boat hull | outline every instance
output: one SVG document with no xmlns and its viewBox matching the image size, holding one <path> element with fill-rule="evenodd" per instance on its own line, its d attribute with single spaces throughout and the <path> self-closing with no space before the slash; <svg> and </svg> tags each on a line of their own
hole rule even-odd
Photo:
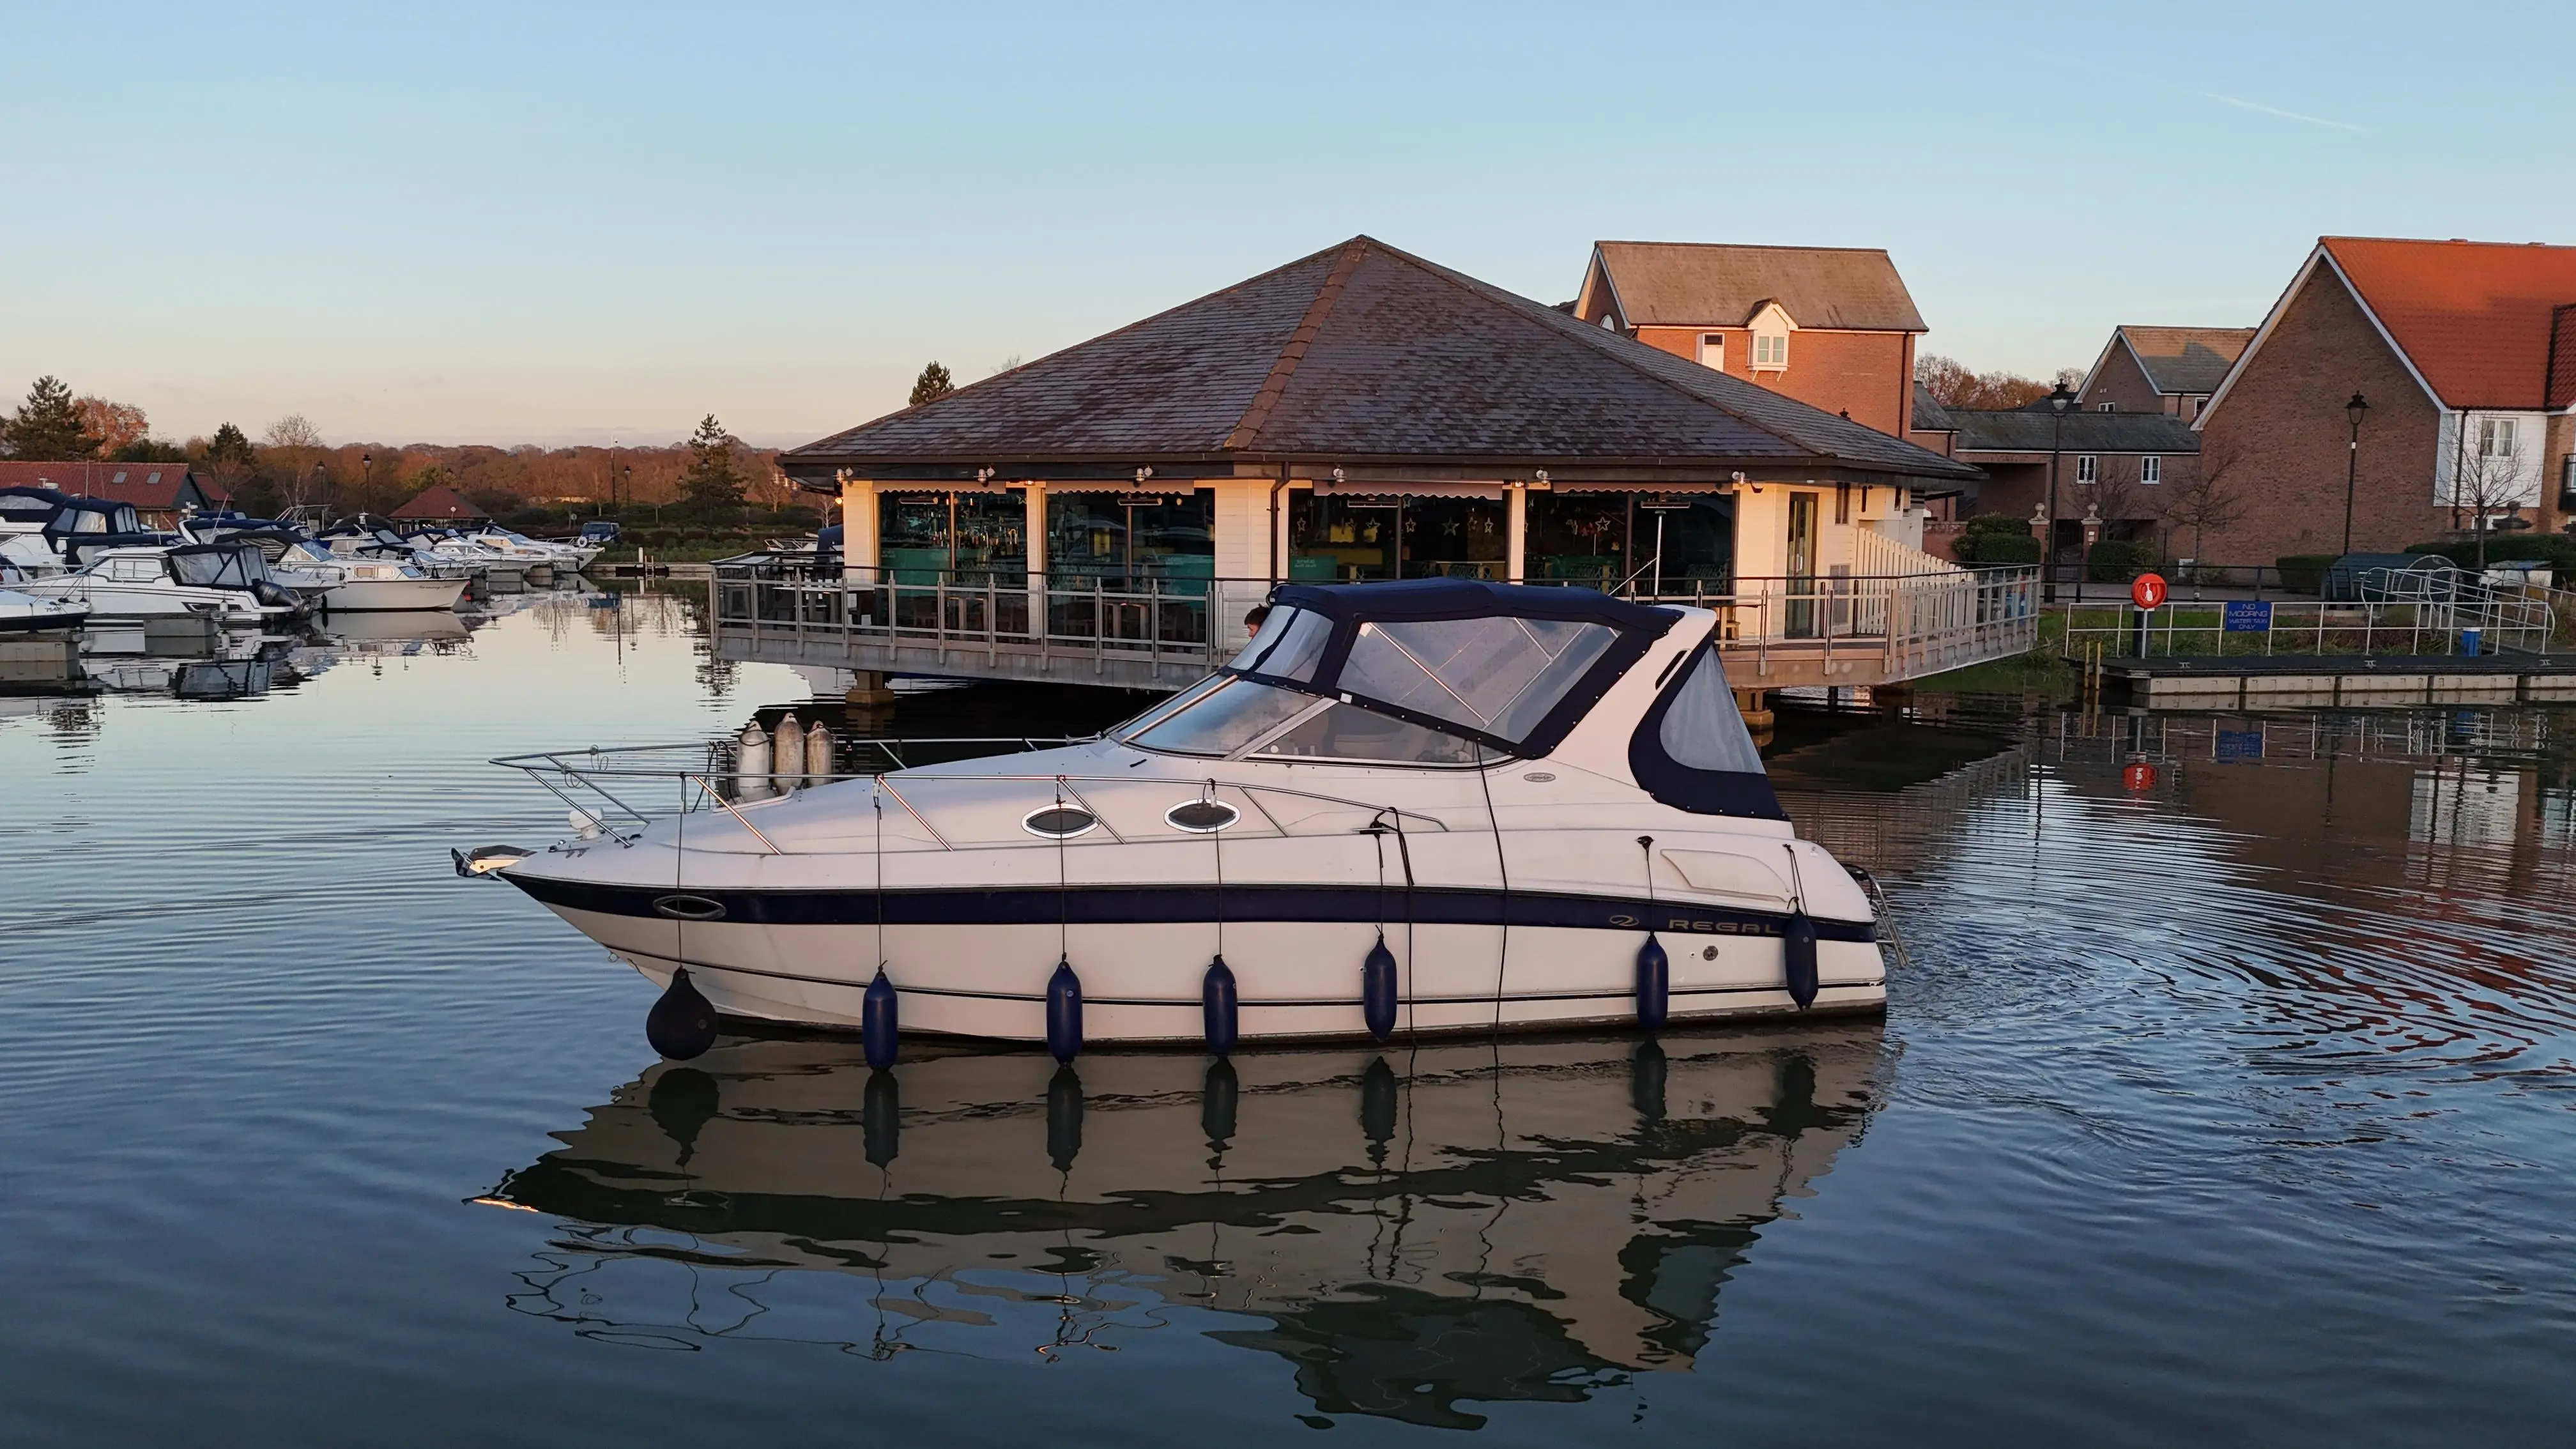
<svg viewBox="0 0 2576 1449">
<path fill-rule="evenodd" d="M 1638 956 L 1651 930 L 1670 962 L 1670 1018 L 1688 1021 L 1796 1013 L 1783 967 L 1785 915 L 1567 893 L 1296 887 L 1078 889 L 889 892 L 881 936 L 873 892 L 691 892 L 570 886 L 510 868 L 507 878 L 660 986 L 681 966 L 722 1015 L 834 1029 L 859 1028 L 865 992 L 881 959 L 897 992 L 902 1031 L 1029 1042 L 1046 1041 L 1047 991 L 1059 960 L 1071 965 L 1082 988 L 1084 1041 L 1194 1045 L 1205 1037 L 1204 978 L 1220 949 L 1237 986 L 1239 1033 L 1245 1041 L 1367 1037 L 1361 964 L 1382 938 L 1395 963 L 1395 1035 L 1634 1023 Z M 1875 1010 L 1885 1005 L 1885 968 L 1869 922 L 1819 921 L 1819 989 L 1810 1010 Z"/>
<path fill-rule="evenodd" d="M 331 613 L 453 609 L 467 585 L 464 579 L 420 578 L 395 578 L 391 579 L 357 579 L 339 583 L 323 591 L 322 606 Z"/>
</svg>

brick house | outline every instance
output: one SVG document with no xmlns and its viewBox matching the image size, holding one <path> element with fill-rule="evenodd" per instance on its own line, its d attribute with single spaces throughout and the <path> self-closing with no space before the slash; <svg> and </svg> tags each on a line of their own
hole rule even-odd
<svg viewBox="0 0 2576 1449">
<path fill-rule="evenodd" d="M 2194 421 L 2257 332 L 2252 328 L 2118 326 L 2076 392 L 2081 406 L 2089 411 L 2162 412 L 2188 423 Z"/>
<path fill-rule="evenodd" d="M 2482 512 L 2493 526 L 2564 530 L 2575 502 L 2570 405 L 2576 402 L 2576 247 L 2369 238 L 2321 237 L 2196 421 L 2204 465 L 2242 505 L 2243 517 L 2212 535 L 2205 552 L 2217 563 L 2264 563 L 2284 555 L 2339 552 L 2345 544 L 2347 468 L 2352 481 L 2350 547 L 2383 552 L 2473 525 Z M 2367 403 L 2356 437 L 2346 406 L 2356 393 Z"/>
<path fill-rule="evenodd" d="M 2168 501 L 2196 483 L 2200 440 L 2181 419 L 2157 412 L 2085 410 L 2074 406 L 2059 418 L 2044 400 L 2013 410 L 1940 409 L 1918 415 L 1914 441 L 1938 435 L 1944 455 L 1983 470 L 1986 476 L 1961 503 L 1961 516 L 1995 512 L 2026 520 L 2047 511 L 2051 463 L 2057 470 L 2057 556 L 2069 564 L 2082 557 L 2084 517 L 2097 512 L 2103 524 L 2099 537 L 2127 541 L 2153 541 L 2165 527 Z"/>
<path fill-rule="evenodd" d="M 34 487 L 132 505 L 147 528 L 162 529 L 173 527 L 178 519 L 201 511 L 220 511 L 231 503 L 233 494 L 214 478 L 181 462 L 0 461 L 0 487 Z"/>
<path fill-rule="evenodd" d="M 1910 433 L 1916 339 L 1928 330 L 1885 250 L 1597 241 L 1572 311 L 1576 317 L 1902 439 Z"/>
</svg>

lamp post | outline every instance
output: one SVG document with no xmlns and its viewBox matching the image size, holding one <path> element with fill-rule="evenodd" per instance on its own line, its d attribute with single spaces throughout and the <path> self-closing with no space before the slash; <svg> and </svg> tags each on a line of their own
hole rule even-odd
<svg viewBox="0 0 2576 1449">
<path fill-rule="evenodd" d="M 2342 554 L 2349 555 L 2352 550 L 2352 527 L 2357 480 L 2358 432 L 2369 406 L 2362 394 L 2356 391 L 2345 407 L 2350 424 L 2351 432 L 2348 454 L 2347 494 L 2342 547 Z"/>
<path fill-rule="evenodd" d="M 2056 598 L 2055 528 L 2058 515 L 2058 496 L 2063 418 L 2077 400 L 2062 379 L 2046 399 L 2052 412 L 2052 445 L 2046 508 L 2048 521 L 2043 543 L 2044 602 L 2054 602 Z"/>
</svg>

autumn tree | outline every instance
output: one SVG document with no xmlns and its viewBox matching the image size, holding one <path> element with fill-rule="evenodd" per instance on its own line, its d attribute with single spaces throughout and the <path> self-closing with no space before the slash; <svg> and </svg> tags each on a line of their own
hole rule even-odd
<svg viewBox="0 0 2576 1449">
<path fill-rule="evenodd" d="M 50 375 L 39 378 L 31 387 L 24 404 L 6 426 L 6 439 L 11 456 L 36 461 L 70 461 L 95 457 L 100 438 L 85 429 L 81 409 L 67 385 Z"/>
<path fill-rule="evenodd" d="M 1944 356 L 1927 354 L 1916 361 L 1916 379 L 1944 408 L 1964 410 L 2007 410 L 2019 408 L 2049 395 L 2053 383 L 2001 370 L 1978 373 L 1956 360 Z"/>
<path fill-rule="evenodd" d="M 736 441 L 723 427 L 712 413 L 704 418 L 687 444 L 693 460 L 678 482 L 686 510 L 700 518 L 711 521 L 728 516 L 743 506 L 745 480 L 735 464 Z"/>
<path fill-rule="evenodd" d="M 941 363 L 934 360 L 925 366 L 912 388 L 909 401 L 911 405 L 917 406 L 934 401 L 954 391 L 955 387 L 950 371 Z"/>
<path fill-rule="evenodd" d="M 81 417 L 83 431 L 98 440 L 97 447 L 101 455 L 111 455 L 148 437 L 149 428 L 145 411 L 137 405 L 121 403 L 93 395 L 85 395 L 76 399 L 74 404 Z"/>
</svg>

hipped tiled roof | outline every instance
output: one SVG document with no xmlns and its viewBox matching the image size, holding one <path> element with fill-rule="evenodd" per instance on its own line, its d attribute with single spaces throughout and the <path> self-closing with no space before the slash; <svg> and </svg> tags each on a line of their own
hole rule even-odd
<svg viewBox="0 0 2576 1449">
<path fill-rule="evenodd" d="M 2164 395 L 2204 395 L 2213 393 L 2255 334 L 2255 328 L 2170 327 L 2129 325 L 2118 329 L 2155 390 Z"/>
<path fill-rule="evenodd" d="M 2199 452 L 2199 435 L 2178 418 L 2162 413 L 2086 411 L 2071 409 L 2063 416 L 2062 434 L 2053 413 L 2043 407 L 2006 410 L 1950 410 L 1954 454 L 1989 453 L 2045 453 L 2051 451 L 2053 438 L 2061 438 L 2060 449 L 2067 453 L 2191 454 Z"/>
<path fill-rule="evenodd" d="M 432 485 L 395 510 L 390 516 L 398 520 L 481 520 L 489 517 L 488 513 L 447 485 Z"/>
<path fill-rule="evenodd" d="M 1800 328 L 1924 332 L 1928 329 L 1885 250 L 1618 241 L 1600 241 L 1595 251 L 1608 271 L 1623 319 L 1630 325 L 1745 326 L 1765 302 L 1778 302 Z"/>
<path fill-rule="evenodd" d="M 1655 349 L 1362 236 L 1174 309 L 905 410 L 780 455 L 780 466 L 810 479 L 844 467 L 866 476 L 897 476 L 905 467 L 972 465 L 1011 470 L 1045 464 L 1154 465 L 1160 462 L 1439 465 L 1792 467 L 1934 477 L 1974 476 L 1972 471 L 1876 431 Z"/>
<path fill-rule="evenodd" d="M 2560 378 L 2547 379 L 2554 308 L 2576 302 L 2576 246 L 2342 237 L 2325 237 L 2320 244 L 2444 405 L 2456 408 L 2561 408 L 2576 400 L 2576 375 L 2561 358 Z"/>
</svg>

